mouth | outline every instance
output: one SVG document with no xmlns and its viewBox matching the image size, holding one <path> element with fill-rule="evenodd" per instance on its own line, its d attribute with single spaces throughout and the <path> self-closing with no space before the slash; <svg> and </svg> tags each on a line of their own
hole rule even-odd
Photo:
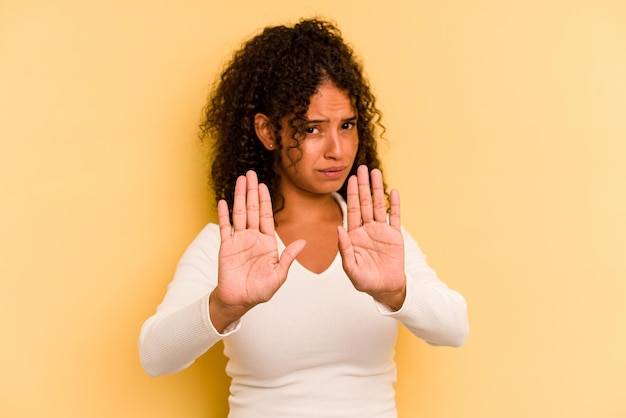
<svg viewBox="0 0 626 418">
<path fill-rule="evenodd" d="M 335 179 L 340 178 L 344 175 L 346 171 L 346 167 L 345 166 L 341 166 L 339 167 L 330 167 L 325 169 L 319 170 L 321 174 L 327 178 L 331 179 Z"/>
</svg>

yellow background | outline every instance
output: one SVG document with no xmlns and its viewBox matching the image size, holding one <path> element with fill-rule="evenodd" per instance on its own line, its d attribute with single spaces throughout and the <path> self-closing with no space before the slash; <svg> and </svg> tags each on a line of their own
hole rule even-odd
<svg viewBox="0 0 626 418">
<path fill-rule="evenodd" d="M 383 147 L 388 183 L 401 191 L 404 225 L 414 234 L 443 280 L 466 296 L 470 307 L 471 335 L 463 349 L 432 348 L 402 332 L 398 346 L 399 380 L 396 391 L 401 418 L 626 417 L 626 94 L 626 4 L 619 0 L 336 1 L 156 1 L 0 0 L 0 417 L 225 417 L 227 389 L 220 349 L 212 350 L 189 369 L 173 376 L 149 378 L 140 369 L 136 344 L 140 326 L 160 302 L 181 253 L 203 225 L 214 216 L 205 184 L 204 164 L 196 142 L 196 129 L 209 84 L 231 50 L 261 27 L 318 14 L 335 20 L 362 57 L 388 126 L 389 147 Z"/>
</svg>

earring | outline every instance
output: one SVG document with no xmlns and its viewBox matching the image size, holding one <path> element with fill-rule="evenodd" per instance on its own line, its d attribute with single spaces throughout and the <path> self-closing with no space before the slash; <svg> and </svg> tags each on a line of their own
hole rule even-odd
<svg viewBox="0 0 626 418">
<path fill-rule="evenodd" d="M 273 144 L 269 144 L 269 148 L 273 148 L 274 145 Z"/>
</svg>

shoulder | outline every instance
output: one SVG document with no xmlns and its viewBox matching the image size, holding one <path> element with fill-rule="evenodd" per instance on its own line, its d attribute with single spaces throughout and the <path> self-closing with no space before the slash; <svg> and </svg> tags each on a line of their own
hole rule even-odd
<svg viewBox="0 0 626 418">
<path fill-rule="evenodd" d="M 209 241 L 220 240 L 220 236 L 219 225 L 212 223 L 208 223 L 198 234 L 194 240 L 194 242 L 198 241 L 202 242 L 203 241 Z"/>
<path fill-rule="evenodd" d="M 219 250 L 221 240 L 220 237 L 219 226 L 213 223 L 209 223 L 200 231 L 187 248 L 183 256 L 183 260 L 200 256 L 210 258 L 216 258 Z"/>
</svg>

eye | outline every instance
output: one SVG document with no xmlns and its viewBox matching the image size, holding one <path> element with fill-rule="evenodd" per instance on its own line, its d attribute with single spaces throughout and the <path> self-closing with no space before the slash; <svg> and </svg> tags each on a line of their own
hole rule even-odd
<svg viewBox="0 0 626 418">
<path fill-rule="evenodd" d="M 344 122 L 341 126 L 342 129 L 346 130 L 350 130 L 354 128 L 355 127 L 355 123 L 353 122 Z"/>
<path fill-rule="evenodd" d="M 319 130 L 318 128 L 313 126 L 310 126 L 305 128 L 305 133 L 310 134 L 315 134 L 319 132 Z"/>
</svg>

